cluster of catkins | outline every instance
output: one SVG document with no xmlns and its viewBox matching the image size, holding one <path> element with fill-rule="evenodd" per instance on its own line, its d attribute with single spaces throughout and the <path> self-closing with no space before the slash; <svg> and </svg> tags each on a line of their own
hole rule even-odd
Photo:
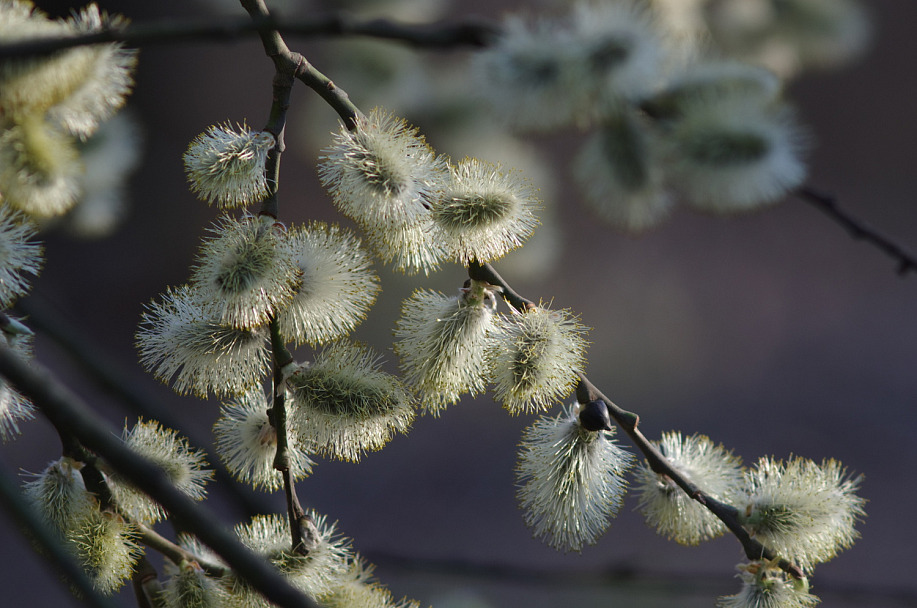
<svg viewBox="0 0 917 608">
<path fill-rule="evenodd" d="M 69 210 L 85 192 L 85 166 L 80 148 L 123 103 L 132 83 L 131 73 L 135 63 L 135 53 L 115 44 L 76 47 L 47 55 L 0 60 L 0 311 L 8 311 L 29 289 L 28 275 L 38 275 L 43 262 L 43 248 L 34 240 L 38 230 L 33 221 L 57 216 Z M 65 38 L 93 32 L 122 20 L 102 13 L 94 3 L 66 20 L 51 20 L 29 2 L 18 0 L 0 0 L 0 43 L 24 42 L 38 38 Z M 0 436 L 6 441 L 18 432 L 17 421 L 31 417 L 32 406 L 25 397 L 2 381 L 0 385 Z M 26 357 L 30 356 L 31 330 L 5 312 L 0 312 L 3 345 Z"/>
<path fill-rule="evenodd" d="M 766 65 L 786 76 L 803 67 L 841 62 L 862 48 L 868 27 L 856 3 L 812 0 L 773 1 L 659 0 L 576 3 L 567 14 L 538 19 L 515 15 L 506 18 L 500 37 L 475 57 L 476 88 L 498 117 L 518 131 L 580 128 L 589 134 L 573 160 L 572 171 L 591 209 L 623 232 L 641 232 L 658 224 L 680 202 L 700 211 L 721 214 L 744 212 L 775 202 L 804 181 L 806 170 L 801 158 L 808 139 L 782 95 L 782 79 Z"/>
<path fill-rule="evenodd" d="M 277 140 L 273 134 L 227 123 L 211 127 L 190 145 L 184 159 L 192 191 L 226 212 L 203 241 L 187 284 L 171 288 L 147 306 L 136 337 L 142 365 L 180 393 L 225 398 L 215 431 L 217 452 L 233 476 L 260 489 L 278 490 L 283 486 L 273 463 L 279 442 L 270 411 L 280 397 L 287 412 L 290 471 L 295 480 L 310 474 L 313 454 L 355 462 L 409 428 L 419 407 L 436 416 L 463 396 L 491 389 L 511 414 L 542 412 L 570 393 L 584 367 L 585 331 L 573 314 L 526 301 L 501 314 L 502 287 L 472 277 L 454 296 L 420 289 L 405 301 L 394 333 L 404 379 L 384 371 L 379 354 L 347 337 L 369 312 L 381 286 L 371 266 L 374 258 L 407 273 L 430 272 L 447 260 L 478 269 L 521 245 L 537 226 L 535 189 L 516 171 L 469 157 L 456 163 L 436 154 L 414 128 L 392 115 L 376 109 L 335 134 L 319 165 L 319 176 L 336 207 L 361 227 L 366 243 L 344 228 L 319 222 L 287 227 L 270 214 L 251 215 L 248 208 L 277 193 L 267 176 Z M 674 69 L 657 23 L 642 3 L 579 4 L 569 18 L 530 24 L 518 18 L 508 20 L 502 36 L 477 58 L 484 89 L 493 93 L 518 126 L 592 125 L 598 130 L 584 152 L 580 175 L 613 220 L 630 229 L 646 228 L 669 208 L 673 188 L 692 205 L 719 210 L 743 209 L 776 199 L 803 179 L 798 130 L 779 94 L 779 80 L 762 69 L 731 62 L 696 60 Z M 47 148 L 67 157 L 67 138 L 83 138 L 122 102 L 134 57 L 117 46 L 103 47 L 73 57 L 74 67 L 47 77 L 53 94 L 39 101 L 5 83 L 43 72 L 82 47 L 45 59 L 0 66 L 4 131 L 0 144 L 0 178 L 5 214 L 0 219 L 0 261 L 13 279 L 0 281 L 5 305 L 24 289 L 20 274 L 37 272 L 38 260 L 16 209 L 47 216 L 70 204 L 61 193 L 74 190 L 58 157 L 36 163 L 31 147 L 52 136 L 64 143 Z M 670 433 L 656 445 L 675 469 L 713 498 L 734 505 L 747 532 L 807 574 L 854 541 L 864 501 L 854 493 L 858 485 L 837 462 L 760 459 L 752 469 L 705 437 Z M 524 432 L 518 466 L 519 500 L 534 534 L 560 550 L 577 550 L 598 540 L 621 505 L 634 458 L 615 443 L 602 401 L 575 404 L 556 417 L 542 416 Z M 113 591 L 129 576 L 139 555 L 138 533 L 164 516 L 161 507 L 98 464 L 87 465 L 69 455 L 52 464 L 25 487 L 43 518 L 66 540 L 100 591 Z M 235 529 L 241 541 L 276 565 L 290 582 L 327 607 L 407 607 L 371 577 L 371 568 L 320 514 L 312 513 L 306 553 L 292 551 L 285 517 L 259 516 Z M 168 606 L 261 606 L 267 603 L 191 536 L 179 541 L 190 559 L 169 563 L 161 601 Z M 643 466 L 635 476 L 648 524 L 679 543 L 694 544 L 724 533 L 725 526 L 665 477 Z M 141 422 L 124 434 L 125 443 L 160 465 L 186 495 L 199 500 L 210 474 L 201 455 L 179 436 L 153 422 Z M 805 607 L 817 602 L 804 581 L 790 578 L 775 562 L 761 560 L 741 565 L 742 592 L 719 600 L 722 607 Z M 22 22 L 22 37 L 96 28 L 107 19 L 93 7 L 63 25 L 43 18 L 24 2 L 0 0 L 0 9 Z M 84 62 L 108 77 L 108 101 L 89 104 L 77 82 Z M 313 360 L 302 364 L 283 356 L 289 343 L 316 348 Z M 269 398 L 262 385 L 274 378 Z"/>
</svg>

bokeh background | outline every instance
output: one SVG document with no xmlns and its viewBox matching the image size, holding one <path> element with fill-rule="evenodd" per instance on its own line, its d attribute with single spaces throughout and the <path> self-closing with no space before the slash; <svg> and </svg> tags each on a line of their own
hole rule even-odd
<svg viewBox="0 0 917 608">
<path fill-rule="evenodd" d="M 469 52 L 414 51 L 391 43 L 288 40 L 363 107 L 401 107 L 440 153 L 517 159 L 546 197 L 545 225 L 524 250 L 496 266 L 521 294 L 575 310 L 591 328 L 588 376 L 622 406 L 640 413 L 644 433 L 652 438 L 669 429 L 705 433 L 751 463 L 760 455 L 836 458 L 865 479 L 861 492 L 869 501 L 860 542 L 814 572 L 813 590 L 829 606 L 917 606 L 915 564 L 917 484 L 917 275 L 898 276 L 892 259 L 849 235 L 821 212 L 794 198 L 751 215 L 724 219 L 679 210 L 659 228 L 639 237 L 622 236 L 595 219 L 570 181 L 568 160 L 582 141 L 581 133 L 532 137 L 499 143 L 490 128 L 453 122 L 455 112 L 482 112 L 460 95 Z M 513 472 L 519 435 L 532 418 L 508 416 L 489 396 L 452 405 L 440 418 L 419 417 L 410 433 L 357 464 L 323 461 L 298 488 L 304 503 L 336 520 L 398 597 L 406 595 L 439 608 L 541 606 L 712 606 L 715 597 L 738 590 L 733 567 L 742 559 L 739 544 L 729 537 L 687 549 L 658 537 L 644 525 L 632 496 L 601 542 L 577 554 L 560 554 L 532 538 L 516 506 Z M 201 237 L 218 214 L 188 192 L 180 158 L 189 141 L 211 124 L 228 120 L 258 126 L 268 115 L 272 69 L 256 40 L 152 46 L 143 50 L 128 109 L 143 133 L 142 160 L 129 185 L 127 214 L 118 232 L 97 240 L 76 239 L 63 225 L 47 226 L 47 263 L 27 303 L 53 321 L 76 330 L 78 342 L 98 353 L 105 366 L 151 400 L 205 446 L 220 404 L 176 395 L 140 369 L 133 342 L 142 307 L 169 286 L 185 282 Z M 838 71 L 805 74 L 790 84 L 788 94 L 811 133 L 810 185 L 835 194 L 843 208 L 906 246 L 917 246 L 914 100 L 917 96 L 917 4 L 906 0 L 877 0 L 867 3 L 875 35 L 864 57 Z M 298 86 L 294 94 L 281 177 L 281 216 L 288 224 L 316 218 L 345 223 L 319 188 L 314 166 L 337 118 L 312 92 Z M 77 604 L 9 522 L 0 520 L 0 605 L 63 606 Z M 402 300 L 417 286 L 454 292 L 466 277 L 459 266 L 448 265 L 433 276 L 406 277 L 378 267 L 384 293 L 355 336 L 383 350 L 394 366 L 391 332 Z M 40 333 L 35 353 L 119 429 L 136 416 L 85 374 L 85 368 L 54 341 Z M 22 437 L 0 448 L 5 476 L 34 473 L 59 456 L 59 443 L 47 422 L 25 423 Z M 100 1 L 100 6 L 135 20 L 242 14 L 232 1 L 163 0 L 158 2 Z M 523 3 L 474 1 L 453 6 L 414 2 L 407 15 L 420 19 L 445 14 L 495 17 Z M 229 527 L 249 516 L 231 495 L 214 486 L 207 503 Z M 338 5 L 293 2 L 285 8 L 298 15 Z M 37 2 L 52 14 L 63 14 L 76 5 L 64 2 Z M 283 510 L 280 496 L 257 495 L 266 509 Z M 462 108 L 438 106 L 452 92 Z M 117 598 L 124 606 L 134 604 L 128 591 Z M 413 69 L 391 70 L 392 59 Z"/>
</svg>

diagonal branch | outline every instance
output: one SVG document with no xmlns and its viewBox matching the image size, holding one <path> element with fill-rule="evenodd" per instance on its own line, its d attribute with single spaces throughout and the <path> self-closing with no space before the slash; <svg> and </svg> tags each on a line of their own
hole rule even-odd
<svg viewBox="0 0 917 608">
<path fill-rule="evenodd" d="M 167 510 L 178 526 L 192 533 L 221 557 L 238 575 L 269 600 L 284 608 L 318 608 L 314 602 L 292 586 L 269 564 L 244 546 L 222 526 L 217 517 L 179 492 L 159 467 L 127 448 L 116 436 L 112 428 L 46 369 L 34 363 L 30 365 L 5 346 L 0 346 L 0 373 L 32 400 L 57 429 L 65 429 L 74 436 L 86 447 L 105 459 L 109 466 L 159 503 Z"/>
<path fill-rule="evenodd" d="M 653 471 L 668 477 L 690 497 L 700 503 L 724 523 L 740 542 L 747 557 L 751 560 L 768 559 L 772 560 L 778 557 L 774 552 L 750 536 L 738 520 L 738 512 L 735 507 L 719 501 L 708 495 L 704 491 L 674 468 L 668 460 L 639 430 L 639 416 L 620 407 L 607 397 L 581 373 L 578 373 L 579 379 L 576 392 L 578 401 L 583 404 L 601 400 L 616 423 L 630 438 L 633 443 L 643 454 Z M 472 262 L 469 266 L 469 276 L 475 280 L 481 280 L 500 287 L 502 294 L 509 304 L 521 311 L 534 306 L 533 302 L 519 295 L 496 271 L 489 263 Z M 801 569 L 781 557 L 778 562 L 779 567 L 796 578 L 801 579 L 805 576 Z"/>
<path fill-rule="evenodd" d="M 795 193 L 798 198 L 822 211 L 842 226 L 847 229 L 852 238 L 865 241 L 878 248 L 897 262 L 897 271 L 900 276 L 905 276 L 910 272 L 917 272 L 917 257 L 884 235 L 849 214 L 838 206 L 835 197 L 808 186 L 797 189 Z"/>
</svg>

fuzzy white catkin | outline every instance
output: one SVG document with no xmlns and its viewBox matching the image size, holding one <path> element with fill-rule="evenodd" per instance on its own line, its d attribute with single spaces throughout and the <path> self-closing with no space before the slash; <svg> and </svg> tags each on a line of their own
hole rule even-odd
<svg viewBox="0 0 917 608">
<path fill-rule="evenodd" d="M 865 500 L 856 494 L 862 477 L 849 477 L 841 464 L 831 459 L 819 463 L 796 456 L 784 462 L 763 456 L 745 475 L 745 495 L 739 499 L 739 515 L 745 528 L 767 547 L 809 572 L 816 564 L 830 560 L 841 550 L 850 547 L 859 535 L 854 526 L 865 516 L 864 508 Z"/>
<path fill-rule="evenodd" d="M 312 364 L 300 366 L 288 375 L 286 382 L 289 397 L 291 428 L 299 437 L 301 443 L 329 456 L 350 461 L 358 461 L 364 452 L 379 450 L 398 432 L 406 432 L 415 416 L 414 401 L 397 376 L 381 371 L 381 358 L 368 346 L 342 341 L 331 345 L 321 352 Z"/>
<path fill-rule="evenodd" d="M 639 508 L 643 513 L 647 524 L 655 528 L 658 533 L 681 544 L 695 545 L 723 534 L 726 530 L 725 525 L 705 507 L 689 496 L 666 476 L 655 473 L 645 461 L 635 472 L 635 490 L 640 496 Z M 661 441 L 653 442 L 674 469 L 686 477 L 712 498 L 730 504 L 735 502 L 743 486 L 743 473 L 740 459 L 702 435 L 683 436 L 677 432 L 663 433 Z"/>
<path fill-rule="evenodd" d="M 472 288 L 462 289 L 459 296 L 451 297 L 434 291 L 418 290 L 403 303 L 401 316 L 396 326 L 394 347 L 401 360 L 402 368 L 408 385 L 416 387 L 421 396 L 421 405 L 434 415 L 440 414 L 447 405 L 457 402 L 463 393 L 476 394 L 484 390 L 488 374 L 487 353 L 490 347 L 494 322 L 495 296 L 491 291 L 472 282 Z"/>
<path fill-rule="evenodd" d="M 268 416 L 269 402 L 260 385 L 253 390 L 223 405 L 220 416 L 214 426 L 215 450 L 231 474 L 237 479 L 254 487 L 272 491 L 281 490 L 283 483 L 282 475 L 273 467 L 277 449 L 277 434 Z M 288 452 L 290 473 L 295 481 L 310 475 L 314 463 L 305 452 L 309 445 L 303 446 L 297 434 L 292 434 L 288 439 Z"/>
<path fill-rule="evenodd" d="M 160 300 L 151 302 L 143 314 L 136 338 L 141 364 L 158 379 L 169 384 L 180 394 L 192 393 L 205 398 L 208 392 L 221 396 L 241 394 L 255 386 L 269 370 L 270 356 L 267 347 L 268 335 L 265 328 L 239 329 L 221 323 L 216 312 L 196 301 L 187 285 L 165 291 Z"/>
<path fill-rule="evenodd" d="M 500 166 L 475 159 L 466 159 L 451 168 L 451 178 L 430 205 L 430 212 L 445 249 L 456 262 L 466 265 L 472 261 L 485 262 L 497 259 L 521 245 L 531 235 L 538 223 L 534 212 L 540 205 L 535 189 L 518 171 L 507 170 Z"/>
<path fill-rule="evenodd" d="M 242 329 L 253 329 L 267 324 L 270 318 L 292 300 L 299 272 L 292 258 L 286 234 L 269 216 L 236 218 L 225 216 L 211 230 L 213 236 L 202 243 L 191 277 L 191 292 L 200 305 L 210 307 L 217 313 L 220 323 Z"/>
<path fill-rule="evenodd" d="M 374 302 L 379 289 L 379 280 L 370 267 L 371 259 L 353 234 L 334 225 L 315 222 L 307 226 L 292 229 L 286 239 L 293 263 L 298 272 L 292 299 L 279 310 L 276 318 L 281 335 L 299 344 L 323 344 L 345 336 L 360 323 Z"/>
<path fill-rule="evenodd" d="M 633 457 L 614 442 L 611 431 L 587 431 L 580 425 L 577 405 L 556 418 L 542 417 L 524 431 L 517 466 L 518 498 L 527 524 L 536 536 L 556 549 L 580 551 L 584 544 L 594 544 L 621 507 L 626 489 L 624 474 L 632 465 Z"/>
<path fill-rule="evenodd" d="M 221 208 L 235 208 L 258 202 L 269 192 L 265 172 L 268 154 L 276 143 L 274 136 L 267 132 L 253 131 L 243 124 L 233 127 L 227 122 L 226 124 L 212 126 L 190 144 L 184 156 L 185 169 L 192 189 L 200 198 Z"/>
<path fill-rule="evenodd" d="M 494 398 L 502 403 L 511 414 L 529 413 L 542 410 L 568 394 L 575 384 L 576 372 L 583 369 L 586 345 L 584 335 L 586 329 L 566 310 L 550 310 L 539 306 L 519 313 L 500 317 L 494 332 L 490 357 L 494 386 Z"/>
</svg>

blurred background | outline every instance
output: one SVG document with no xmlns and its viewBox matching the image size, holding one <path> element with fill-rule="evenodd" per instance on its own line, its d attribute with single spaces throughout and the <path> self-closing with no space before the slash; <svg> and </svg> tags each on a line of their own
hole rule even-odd
<svg viewBox="0 0 917 608">
<path fill-rule="evenodd" d="M 364 109 L 385 106 L 418 125 L 436 150 L 456 158 L 472 155 L 521 166 L 546 198 L 544 224 L 525 248 L 494 265 L 522 295 L 576 311 L 591 330 L 587 374 L 616 403 L 641 415 L 643 433 L 654 439 L 667 430 L 707 434 L 752 464 L 759 456 L 834 458 L 865 478 L 860 493 L 870 501 L 857 545 L 817 569 L 811 583 L 825 606 L 917 606 L 917 583 L 912 575 L 917 527 L 912 515 L 917 499 L 917 275 L 898 276 L 893 260 L 849 235 L 821 212 L 794 197 L 753 214 L 721 219 L 680 209 L 659 227 L 639 237 L 623 236 L 591 215 L 570 177 L 569 160 L 584 138 L 579 132 L 506 139 L 482 121 L 471 123 L 456 114 L 487 112 L 462 94 L 470 51 L 430 52 L 385 42 L 287 39 Z M 601 541 L 577 554 L 561 554 L 532 538 L 516 506 L 514 471 L 517 443 L 530 417 L 511 417 L 487 395 L 450 406 L 440 418 L 419 417 L 410 432 L 357 464 L 322 461 L 298 489 L 305 504 L 328 516 L 377 567 L 377 575 L 394 592 L 440 608 L 524 606 L 713 606 L 716 597 L 738 591 L 734 567 L 743 557 L 732 536 L 690 549 L 665 541 L 645 526 L 632 496 Z M 140 161 L 126 191 L 127 206 L 117 231 L 97 239 L 78 238 L 65 222 L 46 227 L 46 265 L 25 303 L 52 322 L 77 331 L 77 339 L 135 390 L 146 395 L 199 444 L 207 446 L 220 403 L 175 395 L 139 367 L 133 338 L 143 306 L 169 287 L 186 281 L 202 236 L 219 214 L 188 191 L 180 157 L 191 140 L 210 125 L 226 121 L 263 124 L 270 105 L 272 67 L 255 38 L 233 42 L 173 44 L 143 48 L 128 112 L 143 139 Z M 812 135 L 809 184 L 836 195 L 844 209 L 907 247 L 917 248 L 917 173 L 914 169 L 917 32 L 917 4 L 904 0 L 877 0 L 867 3 L 874 35 L 864 56 L 839 70 L 804 73 L 786 91 Z M 319 187 L 315 164 L 337 126 L 335 113 L 301 85 L 294 90 L 281 176 L 281 219 L 289 224 L 316 218 L 348 225 Z M 8 521 L 0 521 L 3 605 L 63 606 L 77 604 Z M 462 268 L 449 264 L 433 275 L 405 276 L 377 266 L 384 292 L 355 337 L 385 352 L 393 369 L 392 333 L 402 300 L 419 286 L 453 293 L 466 278 Z M 39 332 L 35 354 L 111 422 L 113 433 L 137 417 L 95 382 L 55 340 Z M 101 8 L 142 21 L 243 14 L 231 0 L 100 1 Z M 6 476 L 38 472 L 61 454 L 50 424 L 37 420 L 24 424 L 22 436 L 0 448 Z M 377 3 L 376 14 L 422 21 L 471 14 L 495 18 L 523 3 L 474 1 L 451 4 L 444 2 Z M 214 483 L 207 503 L 229 527 L 250 517 L 244 507 Z M 346 4 L 286 2 L 282 8 L 296 17 Z M 64 2 L 37 2 L 46 11 L 61 16 L 77 5 Z M 256 495 L 266 509 L 283 510 L 281 496 Z M 119 596 L 120 605 L 134 606 L 129 590 Z"/>
</svg>

